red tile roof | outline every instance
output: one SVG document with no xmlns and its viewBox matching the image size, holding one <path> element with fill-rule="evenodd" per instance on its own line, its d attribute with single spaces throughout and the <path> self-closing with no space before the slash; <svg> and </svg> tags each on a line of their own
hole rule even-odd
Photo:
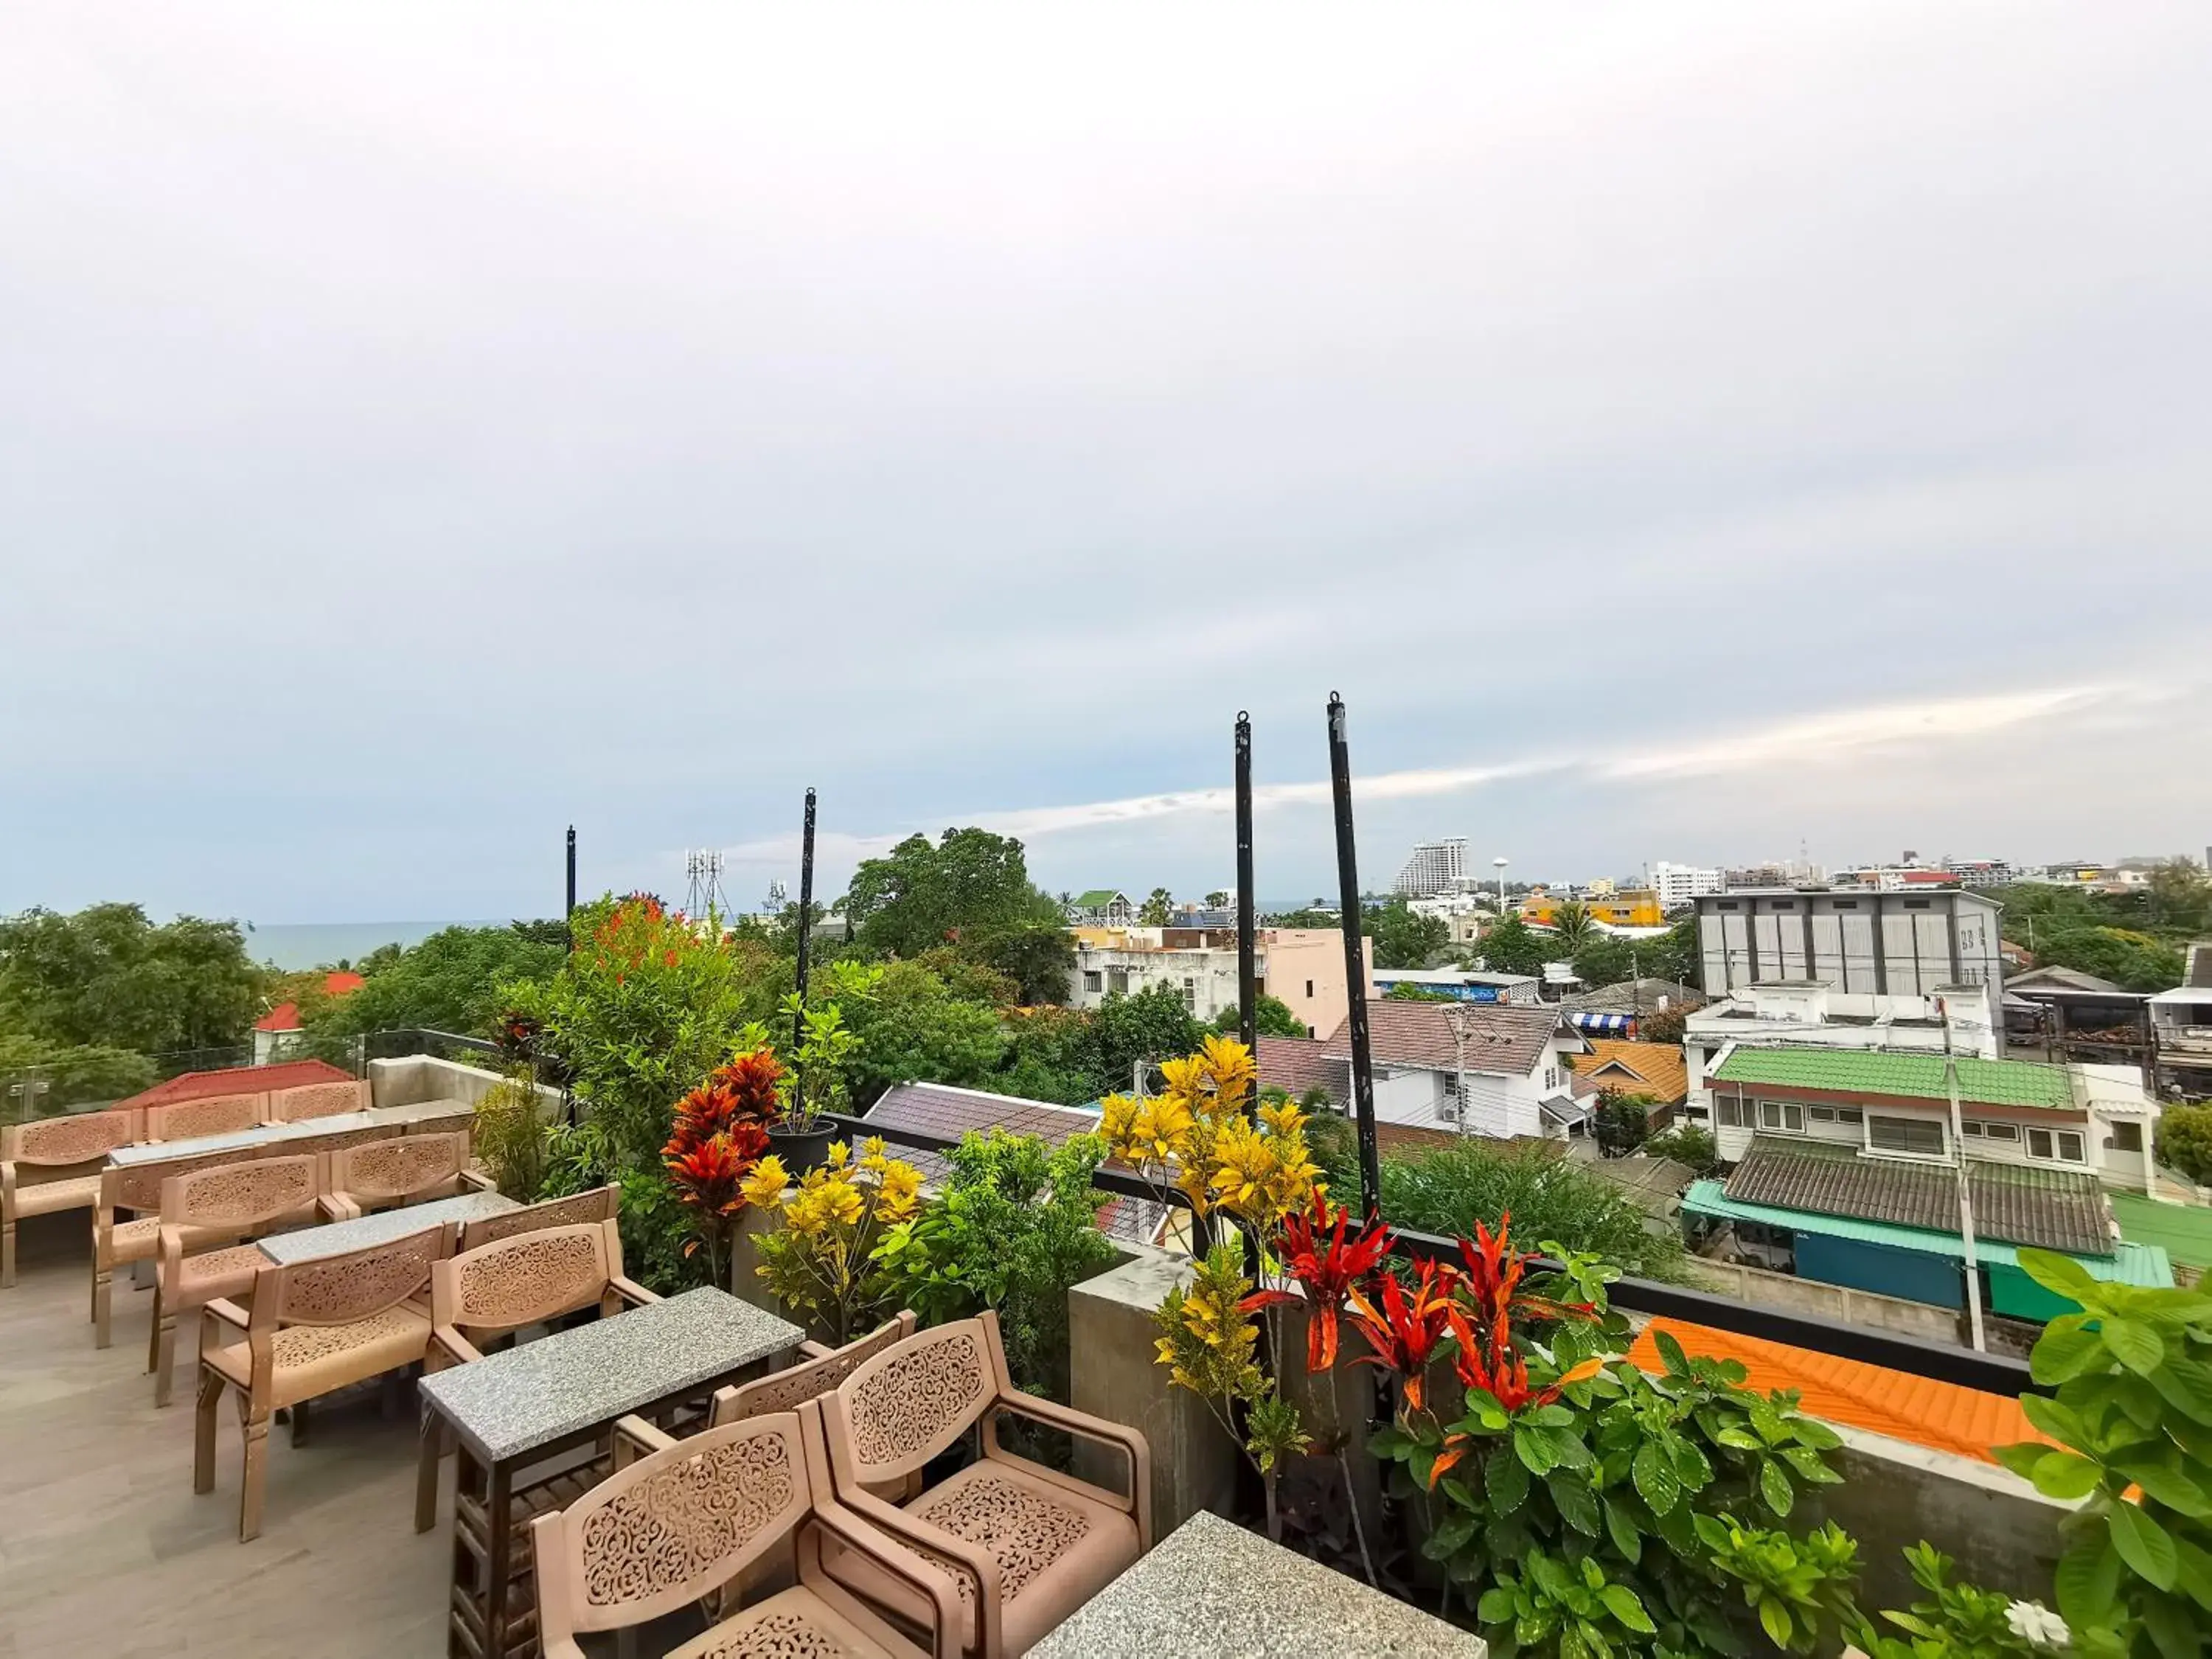
<svg viewBox="0 0 2212 1659">
<path fill-rule="evenodd" d="M 1385 998 L 1369 1004 L 1370 1054 L 1375 1063 L 1449 1071 L 1458 1063 L 1452 1018 L 1458 1018 L 1467 1035 L 1466 1065 L 1470 1072 L 1524 1076 L 1534 1067 L 1547 1042 L 1562 1025 L 1561 1013 L 1556 1006 L 1406 1001 Z M 1351 1050 L 1348 1018 L 1323 1045 L 1328 1057 L 1348 1060 Z M 1569 1030 L 1578 1048 L 1583 1040 Z"/>
<path fill-rule="evenodd" d="M 269 1065 L 185 1073 L 116 1104 L 121 1109 L 175 1103 L 180 1101 L 235 1093 L 258 1093 L 320 1083 L 352 1081 L 351 1073 L 321 1060 L 303 1060 Z"/>
<path fill-rule="evenodd" d="M 287 1032 L 300 1030 L 302 1024 L 296 1003 L 289 1000 L 275 1006 L 256 1024 L 254 1030 L 269 1032 Z M 342 997 L 362 988 L 366 982 L 361 975 L 345 970 L 333 970 L 326 974 L 323 988 L 325 994 L 334 998 Z"/>
<path fill-rule="evenodd" d="M 890 1085 L 865 1116 L 869 1123 L 953 1138 L 996 1127 L 1012 1133 L 1036 1136 L 1051 1147 L 1098 1127 L 1097 1115 L 1075 1108 L 945 1085 L 910 1082 Z M 915 1165 L 931 1183 L 940 1182 L 949 1173 L 951 1165 L 940 1153 L 894 1146 L 896 1155 Z"/>
<path fill-rule="evenodd" d="M 1341 1106 L 1349 1097 L 1348 1066 L 1344 1059 L 1331 1059 L 1327 1053 L 1328 1044 L 1318 1039 L 1260 1036 L 1257 1040 L 1257 1066 L 1260 1085 L 1282 1088 L 1296 1101 L 1315 1087 L 1326 1091 L 1332 1101 Z"/>
</svg>

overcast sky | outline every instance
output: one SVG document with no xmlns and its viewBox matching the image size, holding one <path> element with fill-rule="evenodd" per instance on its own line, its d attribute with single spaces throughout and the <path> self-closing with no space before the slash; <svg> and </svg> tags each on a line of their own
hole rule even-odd
<svg viewBox="0 0 2212 1659">
<path fill-rule="evenodd" d="M 1323 703 L 1348 699 L 1364 878 L 1384 884 L 1413 839 L 1458 833 L 1524 877 L 1625 874 L 1654 858 L 2124 855 L 2212 842 L 2212 9 L 2199 3 L 1346 7 L 146 4 L 6 0 L 0 46 L 0 909 L 112 898 L 270 922 L 541 914 L 558 908 L 562 827 L 579 826 L 585 886 L 683 890 L 682 848 L 724 845 L 740 900 L 792 871 L 802 788 L 820 787 L 827 890 L 887 837 L 975 822 L 1022 835 L 1048 888 L 1227 885 L 1231 721 L 1255 718 L 1263 896 L 1332 890 Z"/>
</svg>

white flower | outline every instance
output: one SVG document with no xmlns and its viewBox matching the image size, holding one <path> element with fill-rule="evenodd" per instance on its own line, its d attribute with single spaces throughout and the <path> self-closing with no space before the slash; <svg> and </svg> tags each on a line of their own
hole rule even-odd
<svg viewBox="0 0 2212 1659">
<path fill-rule="evenodd" d="M 2008 1624 L 2014 1634 L 2038 1646 L 2056 1648 L 2065 1644 L 2069 1635 L 2066 1620 L 2036 1602 L 2017 1601 L 2011 1603 L 2007 1613 Z"/>
</svg>

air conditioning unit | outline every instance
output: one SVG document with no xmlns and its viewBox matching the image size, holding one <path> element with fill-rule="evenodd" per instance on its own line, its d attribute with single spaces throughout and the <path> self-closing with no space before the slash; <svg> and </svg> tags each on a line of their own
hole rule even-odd
<svg viewBox="0 0 2212 1659">
<path fill-rule="evenodd" d="M 1439 1102 L 1437 1116 L 1440 1121 L 1457 1125 L 1461 1120 L 1461 1109 L 1458 1101 L 1449 1097 L 1445 1097 Z"/>
</svg>

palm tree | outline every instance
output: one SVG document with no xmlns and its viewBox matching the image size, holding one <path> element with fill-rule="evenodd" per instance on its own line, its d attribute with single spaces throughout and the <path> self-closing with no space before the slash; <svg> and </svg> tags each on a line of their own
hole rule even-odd
<svg viewBox="0 0 2212 1659">
<path fill-rule="evenodd" d="M 1565 955 L 1571 957 L 1595 935 L 1596 924 L 1586 907 L 1577 902 L 1571 901 L 1558 907 L 1552 918 L 1552 925 L 1558 942 Z"/>
</svg>

